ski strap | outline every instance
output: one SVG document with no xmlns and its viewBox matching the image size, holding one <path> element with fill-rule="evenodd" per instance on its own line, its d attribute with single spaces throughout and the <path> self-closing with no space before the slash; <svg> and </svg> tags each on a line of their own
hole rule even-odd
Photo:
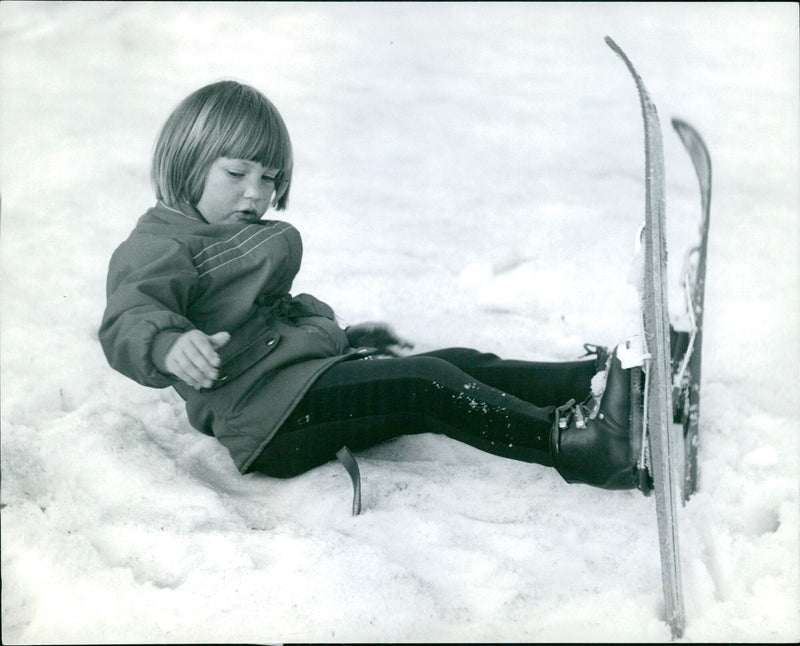
<svg viewBox="0 0 800 646">
<path fill-rule="evenodd" d="M 343 446 L 335 455 L 347 471 L 351 479 L 353 487 L 353 492 L 352 515 L 357 516 L 361 511 L 361 486 L 360 471 L 356 460 L 347 447 Z"/>
</svg>

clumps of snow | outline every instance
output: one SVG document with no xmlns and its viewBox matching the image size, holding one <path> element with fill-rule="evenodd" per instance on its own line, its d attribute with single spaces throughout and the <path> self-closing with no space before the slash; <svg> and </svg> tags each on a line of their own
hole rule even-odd
<svg viewBox="0 0 800 646">
<path fill-rule="evenodd" d="M 591 392 L 594 397 L 601 397 L 605 390 L 607 379 L 607 370 L 603 370 L 595 374 L 591 381 Z"/>
</svg>

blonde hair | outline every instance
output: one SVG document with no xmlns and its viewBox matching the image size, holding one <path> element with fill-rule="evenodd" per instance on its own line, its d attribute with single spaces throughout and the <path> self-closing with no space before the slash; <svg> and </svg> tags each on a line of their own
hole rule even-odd
<svg viewBox="0 0 800 646">
<path fill-rule="evenodd" d="M 280 170 L 276 183 L 274 207 L 282 211 L 287 205 L 293 165 L 292 147 L 287 128 L 275 106 L 258 90 L 234 81 L 221 81 L 201 88 L 190 95 L 179 104 L 164 124 L 155 145 L 151 175 L 157 198 L 173 208 L 183 201 L 195 206 L 201 198 L 209 166 L 219 157 L 239 158 L 260 163 L 267 168 Z"/>
</svg>

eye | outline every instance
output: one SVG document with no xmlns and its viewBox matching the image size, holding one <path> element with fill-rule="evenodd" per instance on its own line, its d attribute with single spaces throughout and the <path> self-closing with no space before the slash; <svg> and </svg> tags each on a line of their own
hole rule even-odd
<svg viewBox="0 0 800 646">
<path fill-rule="evenodd" d="M 267 182 L 272 183 L 277 183 L 278 178 L 281 174 L 281 171 L 274 172 L 268 172 L 263 174 L 262 179 Z"/>
<path fill-rule="evenodd" d="M 245 175 L 245 173 L 241 171 L 228 169 L 226 172 L 230 177 L 235 178 L 243 178 Z"/>
<path fill-rule="evenodd" d="M 282 169 L 277 171 L 271 171 L 264 174 L 262 178 L 264 181 L 277 185 L 281 183 L 283 175 Z"/>
</svg>

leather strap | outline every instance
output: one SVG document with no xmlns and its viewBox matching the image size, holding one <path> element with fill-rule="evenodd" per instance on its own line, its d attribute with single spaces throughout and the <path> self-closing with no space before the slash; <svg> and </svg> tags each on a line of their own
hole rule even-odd
<svg viewBox="0 0 800 646">
<path fill-rule="evenodd" d="M 350 476 L 353 487 L 353 497 L 352 512 L 353 516 L 359 515 L 361 508 L 361 486 L 360 471 L 357 463 L 354 457 L 347 447 L 343 446 L 336 454 L 337 459 L 342 463 Z"/>
</svg>

